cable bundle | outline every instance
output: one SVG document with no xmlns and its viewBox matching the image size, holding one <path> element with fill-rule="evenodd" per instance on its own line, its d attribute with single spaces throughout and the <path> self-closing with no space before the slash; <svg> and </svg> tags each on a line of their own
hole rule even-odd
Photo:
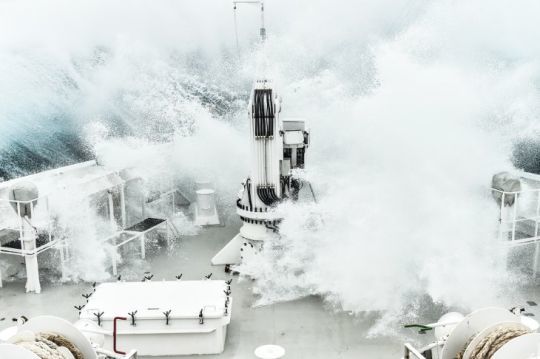
<svg viewBox="0 0 540 359">
<path fill-rule="evenodd" d="M 280 199 L 277 195 L 273 186 L 258 186 L 257 189 L 257 193 L 262 202 L 269 206 L 276 202 L 280 200 Z"/>
<path fill-rule="evenodd" d="M 255 136 L 258 137 L 273 137 L 274 131 L 274 120 L 275 116 L 274 111 L 274 106 L 272 98 L 272 89 L 255 89 L 253 97 L 253 113 Z"/>
</svg>

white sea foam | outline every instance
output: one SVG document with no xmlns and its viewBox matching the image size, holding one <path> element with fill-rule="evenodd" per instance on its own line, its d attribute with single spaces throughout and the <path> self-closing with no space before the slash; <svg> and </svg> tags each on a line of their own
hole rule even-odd
<svg viewBox="0 0 540 359">
<path fill-rule="evenodd" d="M 319 204 L 283 204 L 278 210 L 284 214 L 280 241 L 267 245 L 261 262 L 247 269 L 258 279 L 255 288 L 262 304 L 314 294 L 323 296 L 336 307 L 356 312 L 378 309 L 397 314 L 427 295 L 436 302 L 451 306 L 473 307 L 505 300 L 505 288 L 513 282 L 499 248 L 494 246 L 497 212 L 487 187 L 494 172 L 511 168 L 509 160 L 513 139 L 537 132 L 539 73 L 538 2 L 526 1 L 518 6 L 504 1 L 359 1 L 268 1 L 266 5 L 269 40 L 263 50 L 256 46 L 257 9 L 239 8 L 240 54 L 237 60 L 230 2 L 146 1 L 96 1 L 44 3 L 33 1 L 3 3 L 0 19 L 1 70 L 0 93 L 8 104 L 1 113 L 11 136 L 18 136 L 13 122 L 21 113 L 33 126 L 54 112 L 68 114 L 75 127 L 83 129 L 102 161 L 110 165 L 133 165 L 149 176 L 172 172 L 174 180 L 186 184 L 201 176 L 212 176 L 223 201 L 232 205 L 237 185 L 247 173 L 246 97 L 257 70 L 275 79 L 284 100 L 284 115 L 303 116 L 309 120 L 313 141 L 308 153 L 306 174 L 318 194 Z M 262 56 L 266 59 L 263 70 L 255 64 Z"/>
</svg>

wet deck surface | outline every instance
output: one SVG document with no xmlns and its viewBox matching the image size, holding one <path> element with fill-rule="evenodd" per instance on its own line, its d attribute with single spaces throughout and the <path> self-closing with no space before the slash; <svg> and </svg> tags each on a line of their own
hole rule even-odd
<svg viewBox="0 0 540 359">
<path fill-rule="evenodd" d="M 367 330 L 373 322 L 352 317 L 344 313 L 334 313 L 326 308 L 320 298 L 314 297 L 262 307 L 253 308 L 254 297 L 251 293 L 252 282 L 246 280 L 239 283 L 237 277 L 233 276 L 232 291 L 234 299 L 232 311 L 232 320 L 229 326 L 225 352 L 220 355 L 194 356 L 185 356 L 181 358 L 230 358 L 241 359 L 255 358 L 253 352 L 257 346 L 265 344 L 279 344 L 287 350 L 286 358 L 346 358 L 393 359 L 400 358 L 402 354 L 402 343 L 394 338 L 366 339 Z M 148 270 L 155 276 L 153 280 L 174 280 L 176 274 L 183 273 L 183 279 L 200 279 L 212 271 L 214 279 L 228 279 L 232 277 L 223 271 L 223 267 L 214 267 L 210 265 L 210 258 L 238 232 L 238 222 L 231 226 L 206 228 L 198 236 L 183 236 L 173 249 L 159 248 L 147 248 L 147 261 L 137 260 L 137 254 L 133 254 L 131 259 L 125 257 L 127 264 L 119 267 L 119 272 L 125 278 L 141 276 Z M 11 318 L 23 315 L 30 317 L 44 314 L 60 316 L 71 321 L 77 321 L 77 312 L 73 306 L 83 304 L 85 300 L 81 295 L 91 291 L 91 283 L 63 284 L 42 282 L 43 290 L 41 294 L 24 294 L 24 281 L 4 283 L 4 288 L 0 289 L 0 320 L 0 329 L 12 325 Z"/>
</svg>

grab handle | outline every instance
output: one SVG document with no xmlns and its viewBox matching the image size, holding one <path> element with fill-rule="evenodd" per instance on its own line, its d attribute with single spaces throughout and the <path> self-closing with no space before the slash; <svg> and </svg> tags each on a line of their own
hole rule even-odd
<svg viewBox="0 0 540 359">
<path fill-rule="evenodd" d="M 118 354 L 124 355 L 127 353 L 118 350 L 117 347 L 117 321 L 120 320 L 127 320 L 127 318 L 125 317 L 114 317 L 113 322 L 113 351 Z"/>
</svg>

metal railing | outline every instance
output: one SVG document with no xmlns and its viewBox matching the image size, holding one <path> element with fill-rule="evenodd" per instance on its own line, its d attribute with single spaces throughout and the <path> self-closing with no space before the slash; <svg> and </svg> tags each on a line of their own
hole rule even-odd
<svg viewBox="0 0 540 359">
<path fill-rule="evenodd" d="M 509 242 L 509 245 L 514 246 L 532 243 L 540 240 L 540 188 L 521 190 L 523 191 L 507 192 L 492 188 L 491 191 L 500 195 L 498 236 L 500 240 Z M 513 198 L 513 203 L 509 206 L 507 202 L 508 198 Z M 530 210 L 534 207 L 533 211 Z"/>
<path fill-rule="evenodd" d="M 402 359 L 426 359 L 423 355 L 410 344 L 409 343 L 405 343 L 404 348 L 404 358 Z"/>
<path fill-rule="evenodd" d="M 533 277 L 537 276 L 538 269 L 540 262 L 540 176 L 526 173 L 522 173 L 518 175 L 522 184 L 525 184 L 525 189 L 517 191 L 503 191 L 495 188 L 491 188 L 492 193 L 499 203 L 499 218 L 498 237 L 500 242 L 511 248 L 526 245 L 535 245 L 532 269 Z"/>
<path fill-rule="evenodd" d="M 1 229 L 16 231 L 18 232 L 18 240 L 21 241 L 21 249 L 7 247 L 0 242 L 0 253 L 25 256 L 23 255 L 29 255 L 38 254 L 56 245 L 59 241 L 53 239 L 52 232 L 52 221 L 50 212 L 48 196 L 43 196 L 35 199 L 26 201 L 6 199 L 0 198 L 0 202 L 6 204 L 10 207 L 15 204 L 14 212 L 11 212 L 12 220 L 5 223 L 1 227 Z M 45 233 L 47 240 L 39 246 L 32 250 L 24 249 L 22 242 L 24 239 L 25 222 L 36 232 L 36 236 L 38 235 L 38 231 L 26 216 L 21 216 L 23 206 L 29 206 L 30 210 L 30 218 L 33 218 L 36 212 L 35 207 L 38 201 L 45 202 L 45 228 L 41 228 Z"/>
</svg>

